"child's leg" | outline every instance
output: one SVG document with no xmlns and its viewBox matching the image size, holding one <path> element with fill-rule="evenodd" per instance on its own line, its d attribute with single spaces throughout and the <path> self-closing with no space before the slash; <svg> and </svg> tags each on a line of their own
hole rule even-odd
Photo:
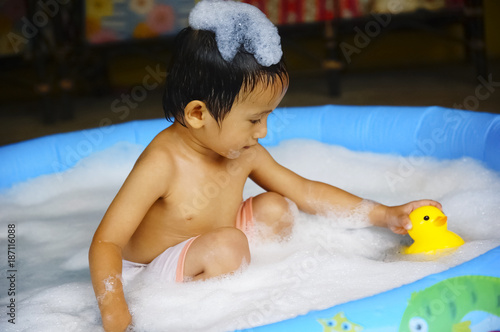
<svg viewBox="0 0 500 332">
<path fill-rule="evenodd" d="M 272 234 L 270 235 L 277 235 L 284 237 L 289 236 L 293 225 L 293 214 L 290 208 L 290 204 L 284 197 L 277 193 L 271 192 L 267 192 L 254 197 L 252 201 L 253 209 L 253 215 L 255 222 L 265 224 L 270 230 Z"/>
<path fill-rule="evenodd" d="M 250 263 L 250 254 L 247 237 L 243 232 L 236 228 L 230 227 L 224 227 L 205 234 L 201 235 L 193 241 L 187 252 L 184 265 L 184 276 L 196 280 L 202 280 L 233 272 L 239 268 L 245 262 Z"/>
<path fill-rule="evenodd" d="M 195 239 L 190 246 L 186 254 L 184 265 L 184 277 L 192 278 L 194 280 L 201 280 L 210 278 L 233 272 L 239 268 L 245 262 L 250 263 L 250 256 L 248 240 L 245 234 L 237 228 L 229 227 L 224 227 L 202 235 Z M 272 233 L 283 237 L 289 235 L 293 224 L 293 214 L 290 208 L 289 202 L 282 196 L 273 192 L 267 192 L 254 197 L 251 202 L 254 220 L 268 226 Z"/>
</svg>

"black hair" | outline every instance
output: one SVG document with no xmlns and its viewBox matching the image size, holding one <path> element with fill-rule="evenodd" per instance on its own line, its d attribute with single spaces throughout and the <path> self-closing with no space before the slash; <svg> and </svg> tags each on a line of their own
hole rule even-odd
<svg viewBox="0 0 500 332">
<path fill-rule="evenodd" d="M 232 61 L 228 62 L 223 59 L 218 49 L 214 33 L 210 31 L 193 29 L 189 27 L 182 30 L 177 36 L 171 61 L 168 67 L 168 71 L 163 99 L 163 107 L 166 119 L 171 122 L 175 120 L 185 127 L 184 110 L 188 103 L 194 100 L 199 100 L 204 102 L 213 118 L 220 124 L 224 118 L 228 114 L 240 92 L 251 92 L 259 82 L 268 86 L 272 85 L 276 80 L 280 80 L 285 89 L 288 78 L 288 74 L 283 58 L 276 64 L 267 67 L 259 64 L 251 53 L 247 52 L 241 47 Z"/>
</svg>

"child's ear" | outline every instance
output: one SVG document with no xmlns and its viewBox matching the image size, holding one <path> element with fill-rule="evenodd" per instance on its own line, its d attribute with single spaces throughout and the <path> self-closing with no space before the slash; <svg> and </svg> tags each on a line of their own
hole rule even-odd
<svg viewBox="0 0 500 332">
<path fill-rule="evenodd" d="M 184 110 L 184 116 L 185 120 L 192 128 L 197 129 L 201 128 L 205 124 L 206 120 L 210 115 L 205 103 L 201 101 L 197 100 L 193 100 L 187 104 Z"/>
</svg>

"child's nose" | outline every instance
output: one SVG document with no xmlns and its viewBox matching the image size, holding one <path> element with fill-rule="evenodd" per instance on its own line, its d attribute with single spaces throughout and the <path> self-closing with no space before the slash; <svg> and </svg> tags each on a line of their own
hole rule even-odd
<svg viewBox="0 0 500 332">
<path fill-rule="evenodd" d="M 260 139 L 264 138 L 267 134 L 267 125 L 266 121 L 263 121 L 258 127 L 254 133 L 254 139 Z"/>
</svg>

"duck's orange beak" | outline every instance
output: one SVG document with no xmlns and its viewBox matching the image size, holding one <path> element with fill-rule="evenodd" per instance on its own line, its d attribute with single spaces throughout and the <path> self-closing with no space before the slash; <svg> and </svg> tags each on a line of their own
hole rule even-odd
<svg viewBox="0 0 500 332">
<path fill-rule="evenodd" d="M 445 216 L 438 216 L 434 221 L 433 223 L 436 227 L 440 227 L 446 224 L 447 222 L 447 217 Z"/>
</svg>

